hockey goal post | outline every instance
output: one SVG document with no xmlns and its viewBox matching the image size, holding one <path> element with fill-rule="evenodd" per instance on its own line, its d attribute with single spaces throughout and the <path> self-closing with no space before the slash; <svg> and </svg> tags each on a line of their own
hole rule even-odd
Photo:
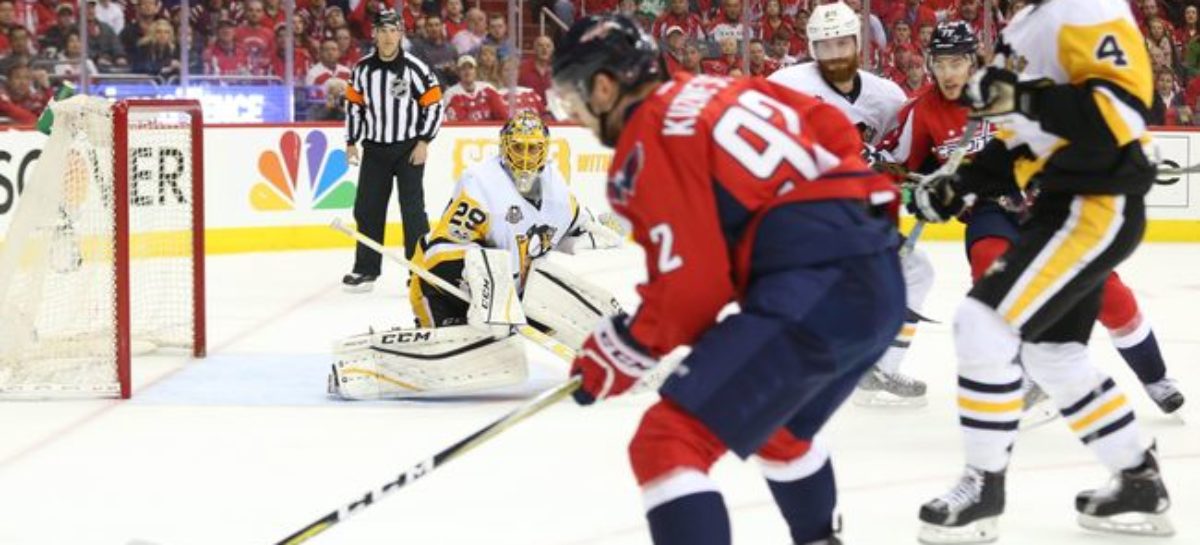
<svg viewBox="0 0 1200 545">
<path fill-rule="evenodd" d="M 124 100 L 115 102 L 95 97 L 79 96 L 53 104 L 54 123 L 33 175 L 19 201 L 0 254 L 0 397 L 131 396 L 133 356 L 150 352 L 201 357 L 206 353 L 204 247 L 203 118 L 198 100 Z"/>
</svg>

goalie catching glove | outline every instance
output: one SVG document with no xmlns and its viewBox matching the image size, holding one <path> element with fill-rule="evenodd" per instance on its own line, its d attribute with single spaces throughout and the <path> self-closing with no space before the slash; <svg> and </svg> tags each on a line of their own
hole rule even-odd
<svg viewBox="0 0 1200 545">
<path fill-rule="evenodd" d="M 658 361 L 647 353 L 632 337 L 627 328 L 628 315 L 622 313 L 601 319 L 594 331 L 585 340 L 572 365 L 571 376 L 582 376 L 582 384 L 573 394 L 575 401 L 583 406 L 627 392 L 646 373 L 655 367 Z"/>
</svg>

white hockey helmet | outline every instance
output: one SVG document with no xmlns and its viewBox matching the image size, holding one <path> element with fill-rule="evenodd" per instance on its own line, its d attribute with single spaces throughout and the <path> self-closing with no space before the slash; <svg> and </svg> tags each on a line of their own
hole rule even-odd
<svg viewBox="0 0 1200 545">
<path fill-rule="evenodd" d="M 810 53 L 814 51 L 816 42 L 831 39 L 847 36 L 853 36 L 860 49 L 862 44 L 861 35 L 862 22 L 857 13 L 845 3 L 840 1 L 816 6 L 810 15 L 807 26 L 807 36 Z"/>
</svg>

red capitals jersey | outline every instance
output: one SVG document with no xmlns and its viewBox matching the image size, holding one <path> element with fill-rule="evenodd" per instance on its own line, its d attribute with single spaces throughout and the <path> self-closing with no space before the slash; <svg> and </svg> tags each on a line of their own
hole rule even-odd
<svg viewBox="0 0 1200 545">
<path fill-rule="evenodd" d="M 920 89 L 901 109 L 898 115 L 900 125 L 885 137 L 880 144 L 880 149 L 887 150 L 896 161 L 912 172 L 931 173 L 947 160 L 960 143 L 967 121 L 967 108 L 955 102 L 945 99 L 934 83 Z M 992 126 L 985 121 L 982 130 L 969 142 L 968 157 L 982 150 L 991 136 Z"/>
<path fill-rule="evenodd" d="M 637 288 L 643 303 L 628 327 L 635 339 L 657 357 L 682 344 L 690 344 L 713 323 L 721 307 L 736 299 L 748 281 L 748 265 L 759 222 L 774 206 L 801 201 L 844 199 L 886 201 L 895 195 L 889 180 L 872 172 L 860 156 L 862 143 L 854 127 L 836 107 L 760 78 L 722 78 L 682 73 L 660 87 L 636 108 L 619 138 L 609 175 L 608 197 L 613 209 L 631 222 L 634 240 L 646 250 L 647 281 Z M 725 232 L 721 225 L 732 208 L 745 220 L 736 234 Z"/>
<path fill-rule="evenodd" d="M 447 119 L 453 121 L 499 121 L 507 118 L 507 109 L 503 97 L 488 83 L 476 82 L 474 92 L 468 92 L 463 89 L 461 84 L 457 84 L 448 90 L 445 97 Z"/>
</svg>

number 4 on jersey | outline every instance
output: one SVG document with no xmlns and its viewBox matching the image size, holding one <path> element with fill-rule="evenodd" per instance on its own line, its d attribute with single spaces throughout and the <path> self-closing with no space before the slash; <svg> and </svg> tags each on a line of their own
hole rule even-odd
<svg viewBox="0 0 1200 545">
<path fill-rule="evenodd" d="M 1125 52 L 1120 46 L 1115 36 L 1111 34 L 1103 36 L 1095 54 L 1098 60 L 1104 60 L 1110 58 L 1116 66 L 1123 67 L 1129 65 Z"/>
</svg>

